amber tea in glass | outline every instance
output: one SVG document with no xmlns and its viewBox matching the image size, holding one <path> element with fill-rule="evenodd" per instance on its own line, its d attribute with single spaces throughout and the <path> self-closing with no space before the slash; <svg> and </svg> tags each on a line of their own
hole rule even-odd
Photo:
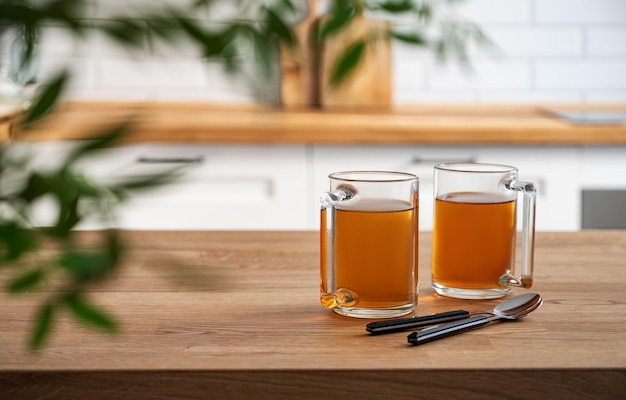
<svg viewBox="0 0 626 400">
<path fill-rule="evenodd" d="M 380 318 L 404 315 L 411 312 L 417 303 L 418 178 L 413 175 L 394 172 L 356 171 L 330 174 L 330 191 L 321 195 L 321 261 L 320 278 L 321 301 L 323 305 L 342 315 L 367 318 Z"/>
<path fill-rule="evenodd" d="M 534 234 L 534 217 L 536 190 L 532 183 L 517 181 L 517 168 L 502 165 L 470 163 L 438 164 L 435 168 L 435 201 L 433 227 L 432 285 L 437 293 L 451 297 L 478 299 L 502 297 L 510 291 L 512 286 L 531 287 L 532 281 Z M 524 195 L 524 204 L 521 277 L 514 277 L 516 238 L 516 204 L 518 192 Z"/>
</svg>

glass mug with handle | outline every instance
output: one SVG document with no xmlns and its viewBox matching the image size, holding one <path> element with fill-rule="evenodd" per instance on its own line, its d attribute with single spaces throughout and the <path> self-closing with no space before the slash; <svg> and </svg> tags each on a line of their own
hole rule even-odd
<svg viewBox="0 0 626 400">
<path fill-rule="evenodd" d="M 329 174 L 330 191 L 321 194 L 320 259 L 320 300 L 323 306 L 345 316 L 365 318 L 385 318 L 405 315 L 414 310 L 417 304 L 418 216 L 418 206 L 419 178 L 409 173 L 380 171 L 348 171 Z"/>
<path fill-rule="evenodd" d="M 536 190 L 534 183 L 519 181 L 517 168 L 505 165 L 477 163 L 445 163 L 434 166 L 435 200 L 433 223 L 432 271 L 432 286 L 437 293 L 449 297 L 472 299 L 486 299 L 503 297 L 515 287 L 531 288 L 533 281 L 533 269 Z M 521 193 L 523 197 L 521 264 L 519 276 L 514 274 L 517 226 L 517 199 Z"/>
</svg>

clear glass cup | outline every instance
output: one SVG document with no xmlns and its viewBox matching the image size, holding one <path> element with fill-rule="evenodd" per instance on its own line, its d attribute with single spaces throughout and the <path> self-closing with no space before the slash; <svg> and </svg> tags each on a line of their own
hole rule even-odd
<svg viewBox="0 0 626 400">
<path fill-rule="evenodd" d="M 345 316 L 368 318 L 384 318 L 405 315 L 414 310 L 417 304 L 418 280 L 417 270 L 418 250 L 418 207 L 419 179 L 415 175 L 397 172 L 375 171 L 349 171 L 329 174 L 329 191 L 321 194 L 321 238 L 320 300 L 323 306 Z"/>
<path fill-rule="evenodd" d="M 472 299 L 501 298 L 511 291 L 512 286 L 531 288 L 533 281 L 533 268 L 536 189 L 534 183 L 519 181 L 517 168 L 505 165 L 473 163 L 445 163 L 434 166 L 435 199 L 433 227 L 432 270 L 432 286 L 437 293 L 449 297 Z M 519 277 L 514 274 L 517 225 L 516 216 L 518 193 L 523 197 L 521 268 Z"/>
</svg>

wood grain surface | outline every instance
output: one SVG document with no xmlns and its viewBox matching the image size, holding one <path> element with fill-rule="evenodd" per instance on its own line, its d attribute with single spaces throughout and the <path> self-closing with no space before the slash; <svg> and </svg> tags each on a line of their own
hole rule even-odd
<svg viewBox="0 0 626 400">
<path fill-rule="evenodd" d="M 274 399 L 316 399 L 333 397 L 353 399 L 543 399 L 621 399 L 626 391 L 626 231 L 538 232 L 536 243 L 535 290 L 546 300 L 538 311 L 519 321 L 494 323 L 487 327 L 417 347 L 408 346 L 405 333 L 371 337 L 364 330 L 367 321 L 338 316 L 319 305 L 319 232 L 142 232 L 125 232 L 131 250 L 119 275 L 92 293 L 93 299 L 114 313 L 123 326 L 121 334 L 107 337 L 89 330 L 64 317 L 47 348 L 39 355 L 27 353 L 25 339 L 36 302 L 46 291 L 18 296 L 0 295 L 0 399 L 224 399 L 231 398 Z M 420 294 L 417 315 L 461 309 L 476 311 L 490 310 L 499 300 L 472 301 L 437 297 L 430 287 L 431 233 L 420 234 Z M 80 238 L 89 245 L 94 233 L 84 232 Z"/>
<path fill-rule="evenodd" d="M 485 145 L 492 144 L 515 145 L 589 145 L 626 144 L 626 124 L 609 125 L 577 126 L 555 118 L 548 110 L 580 109 L 573 105 L 551 106 L 527 105 L 438 106 L 428 105 L 395 107 L 386 111 L 324 111 L 308 109 L 287 110 L 255 105 L 238 105 L 234 106 L 196 103 L 116 103 L 79 102 L 65 104 L 42 124 L 27 131 L 12 129 L 12 140 L 71 140 L 94 136 L 98 131 L 131 118 L 135 124 L 133 133 L 127 137 L 127 142 L 205 142 L 243 144 L 255 143 L 368 144 Z M 587 109 L 626 110 L 626 105 L 606 105 L 587 106 Z"/>
</svg>

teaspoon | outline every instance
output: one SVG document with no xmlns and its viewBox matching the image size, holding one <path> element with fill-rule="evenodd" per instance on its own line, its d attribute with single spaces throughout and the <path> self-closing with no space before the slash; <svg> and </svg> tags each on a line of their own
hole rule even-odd
<svg viewBox="0 0 626 400">
<path fill-rule="evenodd" d="M 366 329 L 370 334 L 375 335 L 385 334 L 409 330 L 413 330 L 427 326 L 437 325 L 448 322 L 465 319 L 477 315 L 492 315 L 502 309 L 509 309 L 515 307 L 517 303 L 525 304 L 529 296 L 532 297 L 533 294 L 525 294 L 511 298 L 505 301 L 492 312 L 479 312 L 471 313 L 465 310 L 458 310 L 441 313 L 388 320 L 371 322 L 366 325 Z"/>
</svg>

